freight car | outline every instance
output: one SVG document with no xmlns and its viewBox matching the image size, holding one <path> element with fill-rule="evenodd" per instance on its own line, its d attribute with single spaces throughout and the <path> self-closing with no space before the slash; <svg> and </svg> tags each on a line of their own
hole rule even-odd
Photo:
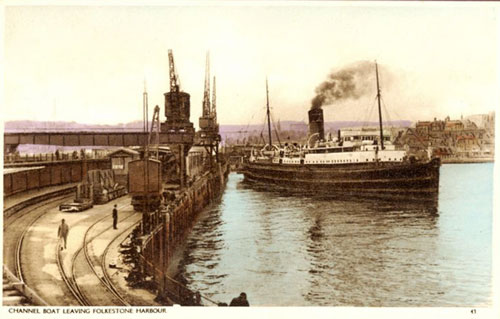
<svg viewBox="0 0 500 319">
<path fill-rule="evenodd" d="M 146 211 L 150 212 L 159 208 L 161 202 L 162 180 L 162 163 L 158 160 L 152 159 L 150 158 L 146 159 L 142 159 L 130 161 L 128 165 L 129 178 L 128 182 L 129 188 L 129 193 L 132 198 L 132 205 L 136 211 Z"/>
<path fill-rule="evenodd" d="M 106 170 L 92 170 L 88 171 L 86 176 L 83 180 L 77 187 L 76 197 L 74 201 L 70 203 L 64 203 L 60 205 L 59 210 L 67 212 L 79 212 L 91 208 L 95 204 L 104 204 L 127 193 L 125 186 L 121 185 L 115 181 L 115 175 L 113 170 L 108 169 Z"/>
<path fill-rule="evenodd" d="M 14 194 L 45 187 L 81 182 L 89 170 L 100 169 L 110 169 L 110 159 L 89 159 L 84 161 L 80 160 L 44 162 L 43 165 L 37 163 L 8 164 L 4 166 L 3 183 L 3 191 L 4 199 Z"/>
<path fill-rule="evenodd" d="M 179 170 L 178 159 L 172 150 L 167 146 L 160 146 L 157 148 L 158 156 L 156 156 L 156 149 L 149 149 L 149 157 L 155 158 L 161 162 L 161 176 L 163 184 L 170 183 L 178 183 L 178 174 Z M 137 147 L 131 149 L 140 153 L 140 158 L 144 158 L 144 147 Z"/>
<path fill-rule="evenodd" d="M 80 200 L 75 200 L 74 202 L 61 204 L 58 209 L 63 212 L 80 212 L 93 207 L 92 201 L 87 199 L 82 199 Z"/>
</svg>

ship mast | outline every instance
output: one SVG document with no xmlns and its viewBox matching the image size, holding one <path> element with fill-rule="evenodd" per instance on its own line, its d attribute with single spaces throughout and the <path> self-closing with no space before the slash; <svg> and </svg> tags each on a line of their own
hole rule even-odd
<svg viewBox="0 0 500 319">
<path fill-rule="evenodd" d="M 146 79 L 144 79 L 144 83 L 143 102 L 143 130 L 144 132 L 148 132 L 149 128 L 148 127 L 148 95 L 146 87 Z"/>
<path fill-rule="evenodd" d="M 272 141 L 271 128 L 270 117 L 269 100 L 268 81 L 266 76 L 266 89 L 267 113 L 268 128 L 269 144 L 270 149 L 272 150 Z"/>
<path fill-rule="evenodd" d="M 379 84 L 378 71 L 378 67 L 376 62 L 375 61 L 376 73 L 377 93 L 378 107 L 379 117 L 380 137 L 381 146 L 381 150 L 384 150 L 383 135 L 383 126 L 382 122 L 381 105 L 381 97 Z"/>
</svg>

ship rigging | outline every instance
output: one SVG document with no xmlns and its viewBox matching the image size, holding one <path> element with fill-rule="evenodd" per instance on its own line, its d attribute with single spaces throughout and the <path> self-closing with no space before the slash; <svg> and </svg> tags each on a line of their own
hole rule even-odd
<svg viewBox="0 0 500 319">
<path fill-rule="evenodd" d="M 436 200 L 438 191 L 440 159 L 436 158 L 417 160 L 412 157 L 408 157 L 405 150 L 396 149 L 394 145 L 384 142 L 381 106 L 381 95 L 378 74 L 378 67 L 376 63 L 375 65 L 380 137 L 379 141 L 375 140 L 371 141 L 342 140 L 339 132 L 338 137 L 334 138 L 330 136 L 325 139 L 323 112 L 322 108 L 313 108 L 308 112 L 309 118 L 309 137 L 307 142 L 304 146 L 288 145 L 281 147 L 272 144 L 270 117 L 268 84 L 266 79 L 266 94 L 267 102 L 266 107 L 269 144 L 259 151 L 253 150 L 243 166 L 243 172 L 247 180 L 313 189 L 321 188 L 329 192 L 338 192 L 355 194 L 384 195 L 415 198 L 421 200 Z"/>
</svg>

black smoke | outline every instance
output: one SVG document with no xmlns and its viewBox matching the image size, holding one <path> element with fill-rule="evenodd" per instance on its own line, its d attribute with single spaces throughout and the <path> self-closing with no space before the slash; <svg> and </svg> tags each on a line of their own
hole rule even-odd
<svg viewBox="0 0 500 319">
<path fill-rule="evenodd" d="M 327 80 L 320 84 L 315 90 L 316 95 L 311 102 L 312 104 L 311 109 L 315 109 L 320 108 L 324 105 L 330 105 L 337 101 L 352 99 L 358 99 L 373 91 L 376 87 L 375 78 L 375 63 L 367 61 L 360 61 L 342 69 L 336 70 L 329 74 Z"/>
</svg>

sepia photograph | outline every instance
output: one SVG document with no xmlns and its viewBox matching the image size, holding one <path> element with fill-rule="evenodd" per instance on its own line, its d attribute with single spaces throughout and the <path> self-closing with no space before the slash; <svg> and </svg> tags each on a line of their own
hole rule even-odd
<svg viewBox="0 0 500 319">
<path fill-rule="evenodd" d="M 495 117 L 499 101 L 499 4 L 494 2 L 292 1 L 109 1 L 3 1 L 2 46 L 3 214 L 3 283 L 2 314 L 9 318 L 110 317 L 181 317 L 188 314 L 205 317 L 268 317 L 285 316 L 408 318 L 494 318 L 500 314 L 498 306 L 497 218 L 499 189 L 495 179 Z"/>
</svg>

